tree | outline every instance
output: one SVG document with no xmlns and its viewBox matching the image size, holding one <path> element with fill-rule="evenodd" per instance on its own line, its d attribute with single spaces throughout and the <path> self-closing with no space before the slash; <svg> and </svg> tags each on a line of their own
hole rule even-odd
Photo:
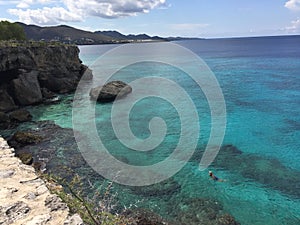
<svg viewBox="0 0 300 225">
<path fill-rule="evenodd" d="M 11 23 L 7 21 L 0 21 L 0 40 L 25 40 L 26 38 L 25 32 L 24 30 L 19 24 L 15 23 Z"/>
</svg>

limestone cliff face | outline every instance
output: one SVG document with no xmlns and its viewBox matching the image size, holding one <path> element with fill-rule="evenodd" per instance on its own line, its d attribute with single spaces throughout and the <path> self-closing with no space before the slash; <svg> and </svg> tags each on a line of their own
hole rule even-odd
<svg viewBox="0 0 300 225">
<path fill-rule="evenodd" d="M 34 46 L 0 46 L 0 111 L 9 111 L 21 106 L 36 104 L 41 102 L 49 96 L 44 93 L 67 93 L 75 90 L 80 79 L 86 70 L 88 68 L 82 64 L 79 58 L 79 50 L 77 46 L 63 45 L 58 45 L 44 44 L 46 45 Z"/>
<path fill-rule="evenodd" d="M 7 143 L 0 135 L 0 215 L 0 225 L 35 225 L 39 224 L 58 225 L 83 225 L 83 221 L 78 214 L 71 216 L 70 215 L 69 209 L 65 203 L 54 194 L 51 194 L 49 189 L 61 188 L 59 185 L 43 181 L 43 180 L 39 178 L 32 167 L 24 164 L 17 158 L 15 156 L 14 149 L 7 145 Z"/>
</svg>

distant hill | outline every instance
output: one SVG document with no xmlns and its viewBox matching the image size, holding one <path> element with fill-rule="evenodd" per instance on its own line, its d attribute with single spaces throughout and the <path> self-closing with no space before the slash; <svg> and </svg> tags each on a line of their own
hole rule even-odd
<svg viewBox="0 0 300 225">
<path fill-rule="evenodd" d="M 126 35 L 122 34 L 117 31 L 98 31 L 94 32 L 86 31 L 78 29 L 68 26 L 64 25 L 47 27 L 42 27 L 34 25 L 27 25 L 23 23 L 17 22 L 24 29 L 26 36 L 27 40 L 41 41 L 39 40 L 50 41 L 58 41 L 64 43 L 75 44 L 79 45 L 96 44 L 124 43 L 137 42 L 164 41 L 169 41 L 187 39 L 178 37 L 174 38 L 164 38 L 156 36 L 152 37 L 146 34 L 142 34 L 134 35 L 135 34 Z"/>
<path fill-rule="evenodd" d="M 132 41 L 143 40 L 149 40 L 166 41 L 166 38 L 158 37 L 159 36 L 154 36 L 152 37 L 146 34 L 140 34 L 136 35 L 132 34 L 126 35 L 120 33 L 116 31 L 96 31 L 95 33 L 104 35 L 109 36 L 113 38 L 114 38 Z"/>
</svg>

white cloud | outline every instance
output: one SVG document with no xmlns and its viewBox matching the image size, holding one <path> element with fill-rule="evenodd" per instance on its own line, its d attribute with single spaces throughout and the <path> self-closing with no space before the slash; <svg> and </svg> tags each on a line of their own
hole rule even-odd
<svg viewBox="0 0 300 225">
<path fill-rule="evenodd" d="M 44 5 L 45 4 L 49 4 L 55 1 L 56 0 L 19 0 L 16 6 L 18 8 L 29 8 L 31 5 L 36 4 L 40 4 Z"/>
<path fill-rule="evenodd" d="M 299 33 L 300 31 L 300 18 L 299 18 L 296 20 L 292 21 L 290 26 L 289 26 L 284 29 L 290 33 Z"/>
<path fill-rule="evenodd" d="M 165 4 L 165 0 L 63 0 L 64 3 L 69 10 L 84 13 L 89 16 L 94 16 L 108 18 L 115 18 L 129 16 L 133 16 L 139 13 L 147 13 L 151 10 L 157 7 L 161 6 Z"/>
<path fill-rule="evenodd" d="M 20 21 L 27 23 L 30 23 L 44 25 L 55 24 L 63 22 L 82 21 L 87 17 L 94 16 L 94 17 L 111 18 L 117 18 L 121 17 L 134 16 L 140 13 L 147 13 L 156 8 L 166 6 L 166 0 L 19 0 L 17 6 L 20 9 L 10 9 L 8 13 L 18 16 Z M 49 4 L 49 7 L 45 7 L 36 9 L 29 9 L 34 5 L 39 6 L 44 4 Z M 51 3 L 53 7 L 50 6 Z"/>
<path fill-rule="evenodd" d="M 289 0 L 285 3 L 285 7 L 291 10 L 300 10 L 300 0 Z"/>
<path fill-rule="evenodd" d="M 59 7 L 47 8 L 49 7 L 45 7 L 41 9 L 32 10 L 28 9 L 27 10 L 15 9 L 10 9 L 9 12 L 14 15 L 18 16 L 20 21 L 25 23 L 32 24 L 30 23 L 48 25 L 58 24 L 62 22 L 82 21 L 82 18 L 76 14 L 70 12 L 63 8 Z"/>
</svg>

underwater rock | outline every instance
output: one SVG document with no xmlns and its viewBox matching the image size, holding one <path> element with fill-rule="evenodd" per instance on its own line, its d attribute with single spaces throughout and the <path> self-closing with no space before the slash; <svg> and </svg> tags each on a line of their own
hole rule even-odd
<svg viewBox="0 0 300 225">
<path fill-rule="evenodd" d="M 20 160 L 21 160 L 23 164 L 30 165 L 33 163 L 33 158 L 31 153 L 25 152 L 21 152 L 16 155 Z"/>
<path fill-rule="evenodd" d="M 219 216 L 217 219 L 217 225 L 239 225 L 241 224 L 236 221 L 235 220 L 232 216 L 228 214 L 226 214 Z"/>
<path fill-rule="evenodd" d="M 153 212 L 149 210 L 141 208 L 136 208 L 138 209 L 134 209 L 126 210 L 124 214 L 127 218 L 133 218 L 135 222 L 134 225 L 171 225 L 170 223 L 166 221 L 161 217 Z"/>
<path fill-rule="evenodd" d="M 175 215 L 173 215 L 180 224 L 189 225 L 208 224 L 206 225 L 226 224 L 225 222 L 231 222 L 227 224 L 238 225 L 239 224 L 231 215 L 227 214 L 222 214 L 223 207 L 218 201 L 211 199 L 193 198 L 191 199 L 184 199 L 177 207 L 176 212 L 179 212 Z"/>
<path fill-rule="evenodd" d="M 17 110 L 10 113 L 9 116 L 10 119 L 15 122 L 22 122 L 31 121 L 32 117 L 32 116 L 27 110 L 21 109 L 19 110 Z"/>
<path fill-rule="evenodd" d="M 214 162 L 213 161 L 213 166 L 223 168 L 241 174 L 245 178 L 253 180 L 276 190 L 278 190 L 285 194 L 292 195 L 300 199 L 300 172 L 296 170 L 289 168 L 284 165 L 278 160 L 274 158 L 272 159 L 261 156 L 255 154 L 243 153 L 236 147 L 232 145 L 227 145 L 222 147 Z"/>
<path fill-rule="evenodd" d="M 121 81 L 111 81 L 103 86 L 95 87 L 97 88 L 92 88 L 90 91 L 90 97 L 92 100 L 96 100 L 99 102 L 105 103 L 108 102 L 113 102 L 117 97 L 120 98 L 124 97 L 130 93 L 132 92 L 132 88 L 127 84 Z"/>
<path fill-rule="evenodd" d="M 169 178 L 169 179 L 156 184 L 150 185 L 151 186 L 137 187 L 138 186 L 131 187 L 131 190 L 136 194 L 145 196 L 150 197 L 157 197 L 165 195 L 172 195 L 175 193 L 179 192 L 181 188 L 181 185 L 176 181 L 172 178 Z"/>
<path fill-rule="evenodd" d="M 220 152 L 223 153 L 228 153 L 238 155 L 244 153 L 235 146 L 230 144 L 227 145 L 225 145 L 220 148 Z"/>
<path fill-rule="evenodd" d="M 43 139 L 43 137 L 34 133 L 31 132 L 17 131 L 9 141 L 9 144 L 13 147 L 17 147 L 21 145 L 22 146 L 26 145 L 35 144 L 42 141 Z"/>
</svg>

